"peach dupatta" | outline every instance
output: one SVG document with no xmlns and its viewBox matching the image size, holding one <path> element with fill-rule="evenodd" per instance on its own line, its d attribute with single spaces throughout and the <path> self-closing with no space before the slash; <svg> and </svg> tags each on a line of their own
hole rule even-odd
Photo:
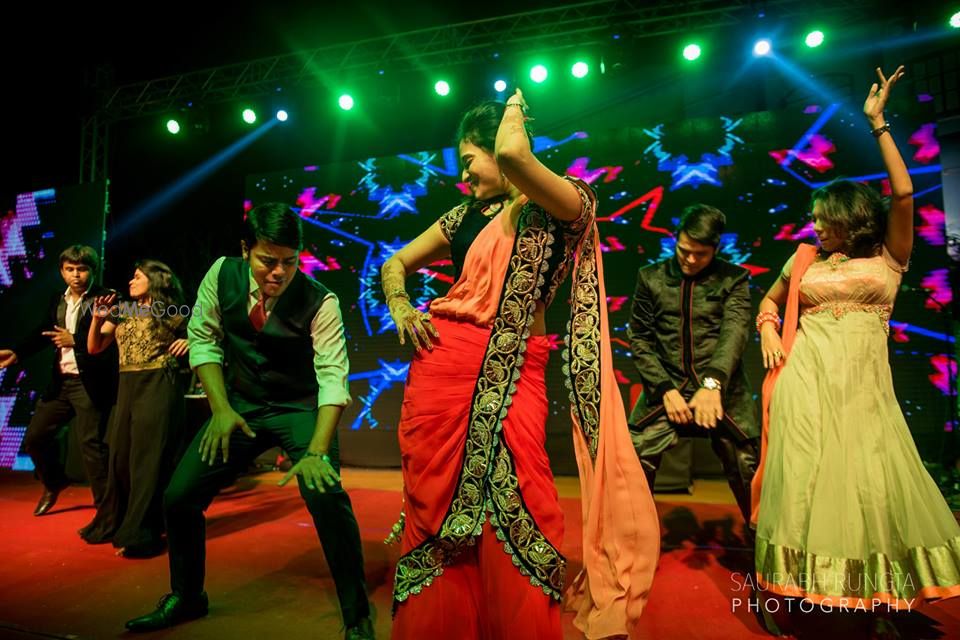
<svg viewBox="0 0 960 640">
<path fill-rule="evenodd" d="M 790 282 L 781 336 L 784 354 L 784 358 L 788 357 L 799 327 L 799 304 L 800 284 L 805 271 L 813 262 L 817 254 L 817 246 L 802 243 L 798 247 L 793 260 L 790 277 Z M 763 476 L 770 425 L 770 406 L 776 381 L 784 367 L 780 366 L 767 372 L 762 387 L 762 417 L 761 454 L 757 469 L 751 484 L 751 525 L 756 526 L 758 519 Z"/>
<path fill-rule="evenodd" d="M 570 362 L 565 367 L 571 389 L 574 446 L 580 474 L 583 528 L 582 548 L 584 567 L 566 591 L 566 604 L 577 611 L 574 623 L 589 639 L 623 635 L 634 638 L 638 633 L 639 620 L 648 598 L 659 557 L 660 543 L 659 521 L 652 495 L 630 437 L 621 395 L 614 373 L 598 230 L 594 224 L 587 232 L 575 266 L 569 346 Z M 597 405 L 583 398 L 583 385 L 590 386 L 598 371 L 577 361 L 581 348 L 599 342 L 599 412 L 595 417 L 589 410 Z"/>
</svg>

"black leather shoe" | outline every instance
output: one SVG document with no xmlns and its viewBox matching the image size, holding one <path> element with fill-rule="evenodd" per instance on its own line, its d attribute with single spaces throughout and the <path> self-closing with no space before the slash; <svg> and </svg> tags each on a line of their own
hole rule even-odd
<svg viewBox="0 0 960 640">
<path fill-rule="evenodd" d="M 345 640 L 375 640 L 375 636 L 373 626 L 369 617 L 362 619 L 355 625 L 346 629 L 345 636 Z"/>
<path fill-rule="evenodd" d="M 51 510 L 56 503 L 60 493 L 60 490 L 53 491 L 45 489 L 35 509 L 34 514 L 36 516 L 42 516 Z"/>
<path fill-rule="evenodd" d="M 159 602 L 155 611 L 140 617 L 129 620 L 126 624 L 126 628 L 131 631 L 138 632 L 153 631 L 167 628 L 180 623 L 206 616 L 208 612 L 208 600 L 206 592 L 202 592 L 197 598 L 186 599 L 175 593 L 165 595 Z"/>
</svg>

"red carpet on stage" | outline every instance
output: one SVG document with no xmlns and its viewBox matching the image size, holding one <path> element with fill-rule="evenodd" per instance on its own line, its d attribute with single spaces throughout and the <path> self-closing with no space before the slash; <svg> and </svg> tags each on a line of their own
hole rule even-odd
<svg viewBox="0 0 960 640">
<path fill-rule="evenodd" d="M 167 557 L 130 561 L 116 556 L 111 545 L 88 546 L 75 534 L 93 515 L 88 488 L 74 487 L 64 492 L 52 513 L 39 519 L 31 515 L 41 489 L 28 473 L 0 472 L 0 540 L 4 541 L 0 567 L 0 638 L 68 638 L 95 639 L 125 636 L 123 621 L 149 611 L 168 589 Z M 295 487 L 277 488 L 278 472 L 246 477 L 219 497 L 208 511 L 207 586 L 211 604 L 210 616 L 148 637 L 188 639 L 342 638 L 334 589 L 314 529 Z M 767 638 L 748 607 L 745 587 L 751 565 L 750 551 L 743 545 L 739 517 L 731 500 L 697 501 L 697 493 L 692 497 L 657 496 L 665 547 L 644 620 L 643 639 L 698 638 L 702 639 Z M 381 543 L 400 511 L 399 472 L 344 469 L 344 483 L 351 495 L 363 538 L 367 576 L 374 604 L 376 632 L 381 640 L 389 639 L 392 572 L 398 551 Z M 960 602 L 959 598 L 895 618 L 904 638 L 960 638 Z M 854 614 L 807 614 L 789 619 L 796 638 L 867 638 L 868 616 Z M 580 568 L 580 507 L 570 479 L 559 478 L 566 521 L 564 552 L 570 560 L 569 578 Z M 572 614 L 564 614 L 565 638 L 580 638 L 572 624 Z"/>
</svg>

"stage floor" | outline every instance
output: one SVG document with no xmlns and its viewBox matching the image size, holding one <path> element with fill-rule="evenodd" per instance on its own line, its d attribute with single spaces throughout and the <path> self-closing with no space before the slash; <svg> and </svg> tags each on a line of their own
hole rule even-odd
<svg viewBox="0 0 960 640">
<path fill-rule="evenodd" d="M 160 596 L 169 590 L 166 556 L 143 561 L 118 558 L 110 545 L 88 546 L 75 534 L 93 515 L 88 488 L 68 488 L 51 514 L 37 519 L 31 515 L 41 489 L 28 473 L 0 472 L 0 540 L 4 541 L 0 567 L 0 638 L 67 638 L 90 639 L 126 637 L 123 621 L 151 610 Z M 206 640 L 232 638 L 343 638 L 334 590 L 311 522 L 294 486 L 277 487 L 278 471 L 244 478 L 215 501 L 208 513 L 207 588 L 212 606 L 209 617 L 146 637 Z M 657 495 L 664 549 L 649 603 L 644 615 L 642 638 L 730 639 L 767 637 L 747 608 L 744 585 L 751 567 L 751 552 L 742 542 L 740 520 L 728 489 L 722 481 L 697 482 L 693 496 Z M 361 528 L 378 639 L 389 639 L 392 572 L 399 551 L 382 543 L 401 508 L 399 471 L 347 469 L 343 473 Z M 895 617 L 904 638 L 960 638 L 960 597 Z M 867 616 L 813 613 L 789 619 L 797 638 L 867 638 Z M 581 568 L 579 499 L 576 478 L 556 479 L 567 523 L 563 551 L 569 559 L 569 578 Z M 564 614 L 565 638 L 580 638 L 572 624 L 572 614 Z"/>
</svg>

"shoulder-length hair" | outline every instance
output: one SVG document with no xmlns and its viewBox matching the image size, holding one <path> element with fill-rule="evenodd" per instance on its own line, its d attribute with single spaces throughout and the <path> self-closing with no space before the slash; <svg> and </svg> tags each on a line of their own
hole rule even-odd
<svg viewBox="0 0 960 640">
<path fill-rule="evenodd" d="M 866 185 L 848 180 L 836 180 L 812 192 L 810 204 L 812 210 L 815 204 L 820 203 L 820 219 L 823 225 L 845 238 L 843 252 L 853 258 L 871 257 L 879 253 L 885 236 L 887 227 L 888 205 L 875 190 Z"/>
</svg>

